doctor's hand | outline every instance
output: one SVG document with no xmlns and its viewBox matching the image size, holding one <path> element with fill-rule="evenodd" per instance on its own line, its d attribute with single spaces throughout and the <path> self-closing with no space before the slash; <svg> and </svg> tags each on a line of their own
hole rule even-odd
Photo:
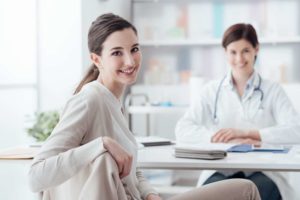
<svg viewBox="0 0 300 200">
<path fill-rule="evenodd" d="M 104 146 L 111 155 L 116 162 L 119 170 L 119 174 L 121 179 L 125 177 L 130 173 L 132 165 L 133 158 L 121 145 L 111 138 L 105 136 L 104 138 L 103 136 L 103 144 Z"/>
<path fill-rule="evenodd" d="M 227 143 L 235 139 L 249 139 L 261 141 L 261 138 L 259 133 L 258 130 L 246 130 L 230 128 L 224 128 L 226 129 L 221 129 L 214 134 L 211 139 L 211 142 L 218 143 Z"/>
</svg>

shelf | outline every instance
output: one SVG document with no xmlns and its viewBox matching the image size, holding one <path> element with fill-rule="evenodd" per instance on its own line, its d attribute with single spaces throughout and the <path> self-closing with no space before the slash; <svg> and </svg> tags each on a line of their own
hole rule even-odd
<svg viewBox="0 0 300 200">
<path fill-rule="evenodd" d="M 128 113 L 133 114 L 157 114 L 161 113 L 166 114 L 179 113 L 179 112 L 183 113 L 187 110 L 188 106 L 173 106 L 169 107 L 157 106 L 130 106 L 128 109 Z"/>
<path fill-rule="evenodd" d="M 163 46 L 192 46 L 205 45 L 209 46 L 214 45 L 221 45 L 221 41 L 218 39 L 197 40 L 184 39 L 180 40 L 159 40 L 143 41 L 140 43 L 142 47 L 143 46 L 158 46 L 156 47 Z"/>
<path fill-rule="evenodd" d="M 147 46 L 151 47 L 152 46 L 156 47 L 167 46 L 212 46 L 221 45 L 221 41 L 220 39 L 216 39 L 196 40 L 186 39 L 183 39 L 179 40 L 145 40 L 140 42 L 141 46 Z M 296 36 L 292 37 L 274 37 L 262 38 L 259 40 L 261 45 L 262 44 L 274 44 L 272 45 L 281 44 L 300 43 L 300 36 Z"/>
</svg>

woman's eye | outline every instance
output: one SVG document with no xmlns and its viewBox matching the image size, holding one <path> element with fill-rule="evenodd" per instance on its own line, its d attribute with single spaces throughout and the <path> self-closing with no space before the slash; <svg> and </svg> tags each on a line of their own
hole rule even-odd
<svg viewBox="0 0 300 200">
<path fill-rule="evenodd" d="M 139 51 L 139 47 L 135 47 L 130 51 L 134 52 L 138 52 Z"/>
<path fill-rule="evenodd" d="M 116 51 L 111 54 L 114 56 L 121 56 L 122 54 L 122 52 L 120 51 Z"/>
</svg>

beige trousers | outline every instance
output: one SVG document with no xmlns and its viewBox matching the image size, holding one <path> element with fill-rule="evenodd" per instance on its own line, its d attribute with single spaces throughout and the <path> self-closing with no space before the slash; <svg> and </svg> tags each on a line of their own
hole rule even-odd
<svg viewBox="0 0 300 200">
<path fill-rule="evenodd" d="M 206 185 L 199 188 L 196 188 L 192 190 L 175 196 L 167 200 L 259 200 L 261 199 L 259 193 L 258 189 L 256 188 L 255 184 L 248 180 L 242 179 L 231 179 L 229 180 L 221 181 Z"/>
<path fill-rule="evenodd" d="M 118 169 L 116 164 L 112 157 L 107 153 L 105 153 L 95 160 L 93 164 L 92 170 L 85 184 L 88 187 L 82 188 L 82 194 L 85 194 L 79 199 L 87 199 L 92 200 L 96 199 L 107 200 L 119 200 L 132 199 L 127 195 L 119 176 Z M 206 185 L 181 194 L 175 196 L 170 198 L 169 200 L 260 200 L 259 192 L 254 184 L 250 181 L 242 179 L 229 179 L 231 180 L 222 181 Z"/>
</svg>

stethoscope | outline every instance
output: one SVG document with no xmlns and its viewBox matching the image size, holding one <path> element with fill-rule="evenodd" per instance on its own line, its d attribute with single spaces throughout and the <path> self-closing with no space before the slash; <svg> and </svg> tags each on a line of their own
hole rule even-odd
<svg viewBox="0 0 300 200">
<path fill-rule="evenodd" d="M 217 112 L 217 106 L 219 98 L 221 92 L 221 88 L 227 76 L 225 76 L 221 81 L 218 87 L 216 95 L 214 104 L 213 121 L 216 123 L 218 123 Z M 264 109 L 262 103 L 262 102 L 264 98 L 264 93 L 261 89 L 261 87 L 262 79 L 260 75 L 258 75 L 259 81 L 258 85 L 255 87 L 253 92 L 258 91 L 260 94 L 260 102 L 258 110 L 262 110 Z"/>
</svg>

